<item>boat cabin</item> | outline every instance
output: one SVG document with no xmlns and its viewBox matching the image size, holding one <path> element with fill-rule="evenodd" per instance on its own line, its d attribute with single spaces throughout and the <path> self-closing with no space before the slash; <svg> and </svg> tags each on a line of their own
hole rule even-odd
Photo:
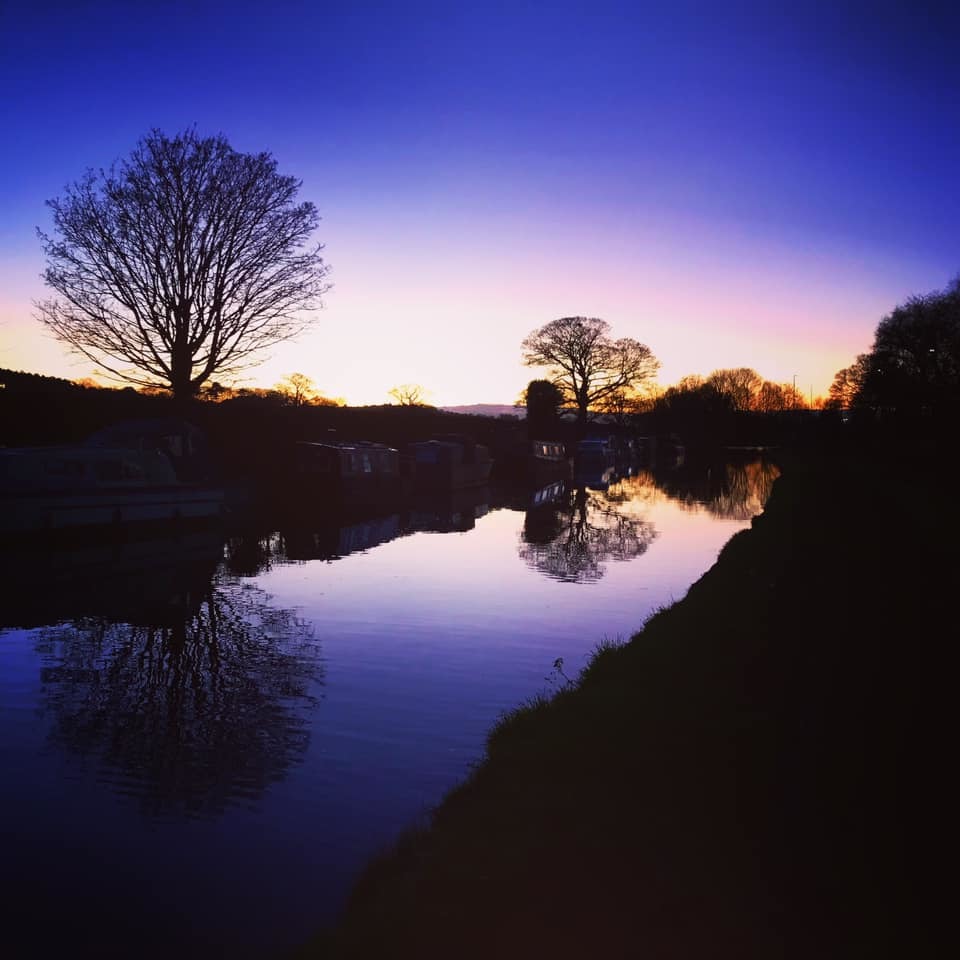
<svg viewBox="0 0 960 960">
<path fill-rule="evenodd" d="M 167 457 L 179 479 L 187 481 L 195 481 L 209 479 L 213 471 L 209 445 L 205 435 L 197 426 L 177 417 L 159 417 L 121 421 L 100 430 L 90 436 L 84 443 L 89 447 L 120 448 L 145 452 L 158 451 Z"/>
<path fill-rule="evenodd" d="M 561 462 L 567 460 L 564 445 L 561 441 L 547 440 L 535 440 L 531 442 L 531 452 L 533 457 L 542 460 Z"/>
<path fill-rule="evenodd" d="M 319 442 L 301 441 L 296 444 L 296 464 L 299 473 L 314 476 L 353 480 L 368 476 L 388 476 L 399 475 L 399 454 L 397 450 L 382 444 L 363 441 L 337 441 Z"/>
<path fill-rule="evenodd" d="M 225 509 L 223 488 L 179 479 L 170 458 L 159 450 L 87 445 L 48 447 L 0 449 L 0 530 L 30 534 L 82 528 L 128 529 L 134 525 L 213 519 L 221 517 Z"/>
<path fill-rule="evenodd" d="M 300 441 L 295 444 L 293 478 L 303 493 L 332 494 L 351 500 L 366 500 L 400 492 L 401 478 L 399 451 L 384 444 L 366 441 L 328 441 L 322 442 Z"/>
<path fill-rule="evenodd" d="M 429 489 L 451 489 L 486 484 L 489 480 L 493 464 L 488 448 L 468 438 L 457 435 L 444 435 L 409 445 L 409 453 L 413 460 L 417 487 Z"/>
<path fill-rule="evenodd" d="M 149 488 L 178 484 L 176 473 L 168 457 L 159 451 L 73 445 L 69 446 L 27 448 L 13 448 L 0 451 L 0 489 L 7 493 L 15 491 L 50 492 L 74 492 L 121 488 L 126 489 Z"/>
</svg>

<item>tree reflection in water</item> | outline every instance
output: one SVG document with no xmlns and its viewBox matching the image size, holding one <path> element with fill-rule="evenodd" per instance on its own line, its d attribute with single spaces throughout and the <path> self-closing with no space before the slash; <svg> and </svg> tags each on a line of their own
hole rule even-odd
<svg viewBox="0 0 960 960">
<path fill-rule="evenodd" d="M 96 760 L 99 776 L 120 793 L 135 798 L 148 816 L 214 818 L 233 804 L 252 805 L 263 791 L 303 758 L 309 738 L 307 713 L 316 701 L 309 687 L 322 677 L 312 628 L 290 611 L 271 608 L 267 593 L 219 573 L 196 593 L 186 591 L 169 600 L 166 614 L 147 624 L 124 623 L 94 616 L 43 630 L 41 637 L 43 709 L 54 716 L 52 741 L 76 754 Z"/>
<path fill-rule="evenodd" d="M 747 522 L 761 511 L 770 495 L 774 482 L 781 472 L 776 464 L 764 458 L 733 461 L 700 469 L 684 468 L 663 477 L 657 477 L 657 482 L 666 495 L 688 510 L 699 511 L 704 510 L 719 518 Z"/>
<path fill-rule="evenodd" d="M 705 511 L 718 518 L 746 522 L 761 512 L 780 470 L 769 460 L 759 458 L 697 468 L 689 465 L 662 475 L 643 471 L 614 481 L 601 489 L 580 486 L 569 489 L 560 487 L 552 500 L 527 511 L 519 551 L 521 558 L 548 577 L 567 582 L 592 582 L 604 577 L 607 562 L 630 560 L 643 554 L 658 534 L 644 514 L 648 507 L 659 501 L 672 500 L 687 510 Z"/>
<path fill-rule="evenodd" d="M 604 577 L 607 562 L 631 560 L 643 554 L 657 535 L 652 523 L 626 509 L 632 498 L 623 496 L 622 484 L 615 484 L 605 490 L 595 490 L 582 486 L 564 489 L 557 500 L 527 512 L 518 553 L 528 565 L 551 578 L 566 582 L 594 582 Z"/>
</svg>

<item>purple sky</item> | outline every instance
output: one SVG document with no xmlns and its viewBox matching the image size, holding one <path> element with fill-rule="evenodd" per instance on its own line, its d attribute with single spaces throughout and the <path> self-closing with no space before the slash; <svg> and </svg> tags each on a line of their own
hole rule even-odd
<svg viewBox="0 0 960 960">
<path fill-rule="evenodd" d="M 396 383 L 421 382 L 435 403 L 511 402 L 535 372 L 520 366 L 520 342 L 530 330 L 558 316 L 580 314 L 605 317 L 616 333 L 646 342 L 662 362 L 661 383 L 724 366 L 750 365 L 769 378 L 823 394 L 836 370 L 867 348 L 879 318 L 908 296 L 944 286 L 959 271 L 957 170 L 960 166 L 958 15 L 933 5 L 783 4 L 483 4 L 163 3 L 0 3 L 0 112 L 5 148 L 0 154 L 0 365 L 76 378 L 91 374 L 92 364 L 71 359 L 32 318 L 32 301 L 43 296 L 42 256 L 34 228 L 50 225 L 44 202 L 85 171 L 123 157 L 149 128 L 224 133 L 238 150 L 270 150 L 317 205 L 334 287 L 312 333 L 277 350 L 247 381 L 264 387 L 297 370 L 351 403 L 383 402 Z"/>
</svg>

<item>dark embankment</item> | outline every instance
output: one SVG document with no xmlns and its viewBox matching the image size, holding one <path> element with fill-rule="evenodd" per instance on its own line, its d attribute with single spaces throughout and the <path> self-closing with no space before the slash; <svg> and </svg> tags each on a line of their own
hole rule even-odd
<svg viewBox="0 0 960 960">
<path fill-rule="evenodd" d="M 873 957 L 936 956 L 946 854 L 940 854 L 948 804 L 942 789 L 953 757 L 948 722 L 946 651 L 953 645 L 958 522 L 953 492 L 930 464 L 848 456 L 840 460 L 788 464 L 764 515 L 729 543 L 717 564 L 673 607 L 659 614 L 625 647 L 600 653 L 576 687 L 513 714 L 491 734 L 487 761 L 441 805 L 428 828 L 411 833 L 361 878 L 337 929 L 304 952 L 308 956 L 361 957 Z"/>
</svg>

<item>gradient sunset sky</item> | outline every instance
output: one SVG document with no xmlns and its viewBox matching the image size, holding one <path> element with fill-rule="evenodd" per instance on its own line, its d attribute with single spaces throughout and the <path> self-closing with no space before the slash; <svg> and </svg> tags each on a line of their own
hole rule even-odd
<svg viewBox="0 0 960 960">
<path fill-rule="evenodd" d="M 317 204 L 333 287 L 311 333 L 279 348 L 249 375 L 248 386 L 269 386 L 295 370 L 313 378 L 324 393 L 359 404 L 384 402 L 395 383 L 422 382 L 436 404 L 511 403 L 535 372 L 520 363 L 520 341 L 533 329 L 562 315 L 595 315 L 649 346 L 662 363 L 661 384 L 719 367 L 751 366 L 768 379 L 824 394 L 835 372 L 869 347 L 878 320 L 908 296 L 944 287 L 959 271 L 960 61 L 955 51 L 960 17 L 949 5 L 809 3 L 292 3 L 0 2 L 0 366 L 79 379 L 94 372 L 91 362 L 70 357 L 33 318 L 33 301 L 45 295 L 37 227 L 50 228 L 45 202 L 85 172 L 125 156 L 150 128 L 224 134 L 239 151 L 272 151 L 282 171 L 303 178 L 302 196 Z"/>
</svg>

